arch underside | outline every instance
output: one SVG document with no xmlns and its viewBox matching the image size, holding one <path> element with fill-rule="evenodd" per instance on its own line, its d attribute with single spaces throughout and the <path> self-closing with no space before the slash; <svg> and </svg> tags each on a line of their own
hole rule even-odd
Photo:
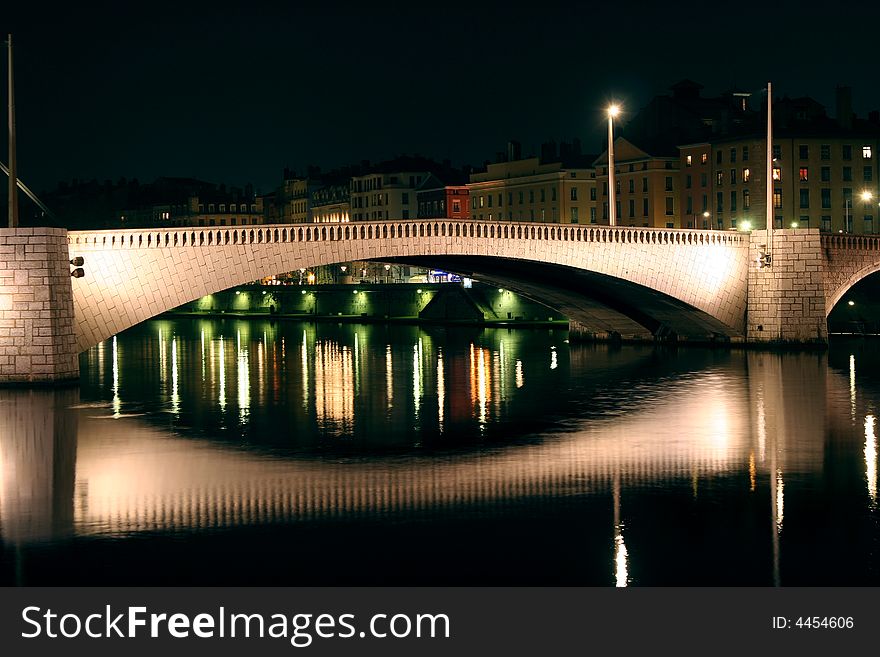
<svg viewBox="0 0 880 657">
<path fill-rule="evenodd" d="M 880 261 L 870 262 L 849 276 L 845 282 L 839 285 L 827 298 L 825 310 L 826 317 L 828 317 L 834 308 L 852 287 L 872 275 L 880 272 Z"/>
<path fill-rule="evenodd" d="M 381 261 L 441 269 L 511 290 L 561 313 L 582 325 L 585 331 L 600 336 L 627 339 L 657 339 L 722 340 L 741 336 L 741 333 L 705 312 L 661 292 L 622 279 L 599 273 L 556 264 L 531 261 L 525 264 L 521 261 L 489 256 L 432 256 L 385 259 Z"/>
</svg>

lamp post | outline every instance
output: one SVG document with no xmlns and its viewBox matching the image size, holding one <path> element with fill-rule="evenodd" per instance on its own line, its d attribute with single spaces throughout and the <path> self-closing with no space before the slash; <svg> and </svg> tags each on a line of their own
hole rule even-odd
<svg viewBox="0 0 880 657">
<path fill-rule="evenodd" d="M 18 226 L 17 173 L 16 158 L 15 110 L 14 97 L 12 34 L 9 34 L 7 43 L 8 51 L 8 163 L 9 167 L 8 178 L 8 223 L 10 229 Z"/>
<path fill-rule="evenodd" d="M 620 109 L 617 104 L 613 104 L 608 107 L 607 113 L 608 117 L 608 178 L 609 200 L 609 224 L 616 227 L 616 205 L 614 172 L 613 123 L 614 118 L 619 115 Z"/>
<path fill-rule="evenodd" d="M 704 227 L 711 229 L 712 227 L 709 221 L 710 214 L 711 213 L 707 210 L 702 213 L 702 217 L 703 217 L 706 224 L 706 226 Z"/>
</svg>

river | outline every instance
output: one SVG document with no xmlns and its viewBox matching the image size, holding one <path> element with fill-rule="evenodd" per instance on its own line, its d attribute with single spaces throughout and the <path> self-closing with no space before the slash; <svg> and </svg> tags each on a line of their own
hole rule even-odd
<svg viewBox="0 0 880 657">
<path fill-rule="evenodd" d="M 250 320 L 156 319 L 135 327 L 81 355 L 82 385 L 58 390 L 0 390 L 0 581 L 5 584 L 206 584 L 599 585 L 880 585 L 877 417 L 880 395 L 876 341 L 835 341 L 828 352 L 780 353 L 738 350 L 568 343 L 567 331 L 555 329 L 482 329 Z"/>
</svg>

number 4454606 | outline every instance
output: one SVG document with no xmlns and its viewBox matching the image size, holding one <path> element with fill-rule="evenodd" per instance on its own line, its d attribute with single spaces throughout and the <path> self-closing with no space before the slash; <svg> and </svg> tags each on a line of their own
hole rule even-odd
<svg viewBox="0 0 880 657">
<path fill-rule="evenodd" d="M 827 617 L 813 616 L 811 617 L 799 617 L 794 624 L 796 628 L 819 629 L 851 629 L 854 625 L 853 617 Z"/>
</svg>

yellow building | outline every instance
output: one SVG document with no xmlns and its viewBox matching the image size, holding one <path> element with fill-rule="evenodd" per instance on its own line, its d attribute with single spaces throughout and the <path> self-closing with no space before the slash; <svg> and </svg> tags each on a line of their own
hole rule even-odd
<svg viewBox="0 0 880 657">
<path fill-rule="evenodd" d="M 666 156 L 652 155 L 622 137 L 614 140 L 614 147 L 617 224 L 623 226 L 657 227 L 682 228 L 679 194 L 679 158 L 678 153 Z M 606 150 L 594 161 L 600 223 L 608 223 L 609 214 L 608 175 L 608 154 Z"/>
<path fill-rule="evenodd" d="M 467 186 L 471 204 L 471 218 L 485 220 L 528 221 L 562 223 L 596 223 L 595 182 L 592 169 L 586 165 L 578 167 L 566 167 L 562 162 L 542 163 L 538 157 L 489 164 L 486 171 L 472 174 Z"/>
<path fill-rule="evenodd" d="M 399 171 L 386 173 L 372 173 L 351 178 L 350 187 L 350 216 L 353 221 L 396 219 L 408 219 L 417 217 L 417 189 L 430 174 L 426 171 Z"/>
<path fill-rule="evenodd" d="M 774 225 L 778 228 L 803 227 L 819 228 L 824 232 L 871 234 L 877 233 L 880 196 L 877 161 L 880 144 L 876 135 L 854 133 L 841 135 L 839 131 L 830 130 L 825 133 L 798 135 L 789 130 L 780 130 L 773 140 L 773 165 L 772 169 Z M 742 220 L 748 220 L 753 228 L 764 228 L 766 224 L 766 140 L 760 136 L 726 140 L 713 143 L 713 176 L 715 208 L 719 225 L 723 222 L 724 227 L 741 227 Z"/>
<path fill-rule="evenodd" d="M 301 223 L 310 221 L 310 204 L 311 194 L 316 186 L 315 182 L 307 178 L 286 179 L 276 193 L 277 202 L 280 207 L 280 222 L 285 223 Z"/>
</svg>

